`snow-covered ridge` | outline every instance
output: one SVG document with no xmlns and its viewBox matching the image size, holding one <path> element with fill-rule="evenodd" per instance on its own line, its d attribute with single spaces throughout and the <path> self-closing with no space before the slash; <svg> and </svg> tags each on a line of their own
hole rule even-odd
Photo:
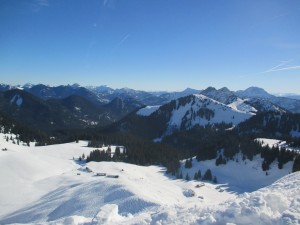
<svg viewBox="0 0 300 225">
<path fill-rule="evenodd" d="M 209 124 L 224 123 L 236 125 L 244 121 L 255 114 L 251 112 L 242 111 L 219 102 L 212 99 L 201 94 L 194 94 L 190 101 L 185 104 L 179 104 L 179 101 L 177 99 L 177 105 L 175 109 L 171 112 L 171 116 L 169 122 L 169 129 L 171 130 L 175 128 L 178 129 L 182 127 L 188 129 L 198 124 L 199 125 L 204 126 Z"/>
</svg>

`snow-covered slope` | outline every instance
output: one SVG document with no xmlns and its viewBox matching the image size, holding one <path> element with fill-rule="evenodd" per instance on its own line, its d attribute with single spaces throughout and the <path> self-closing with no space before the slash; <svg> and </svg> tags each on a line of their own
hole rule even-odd
<svg viewBox="0 0 300 225">
<path fill-rule="evenodd" d="M 260 183 L 255 188 L 270 184 L 284 173 L 275 175 L 276 170 L 271 170 L 270 175 L 265 182 L 261 184 L 263 174 L 256 176 L 251 176 L 249 171 L 254 170 L 253 174 L 259 174 L 254 165 L 249 162 L 232 163 L 228 170 L 220 166 L 219 184 L 206 183 L 200 188 L 195 187 L 200 181 L 191 181 L 175 180 L 165 174 L 165 168 L 157 166 L 149 166 L 145 167 L 117 162 L 92 162 L 85 164 L 72 159 L 83 154 L 87 155 L 91 148 L 85 147 L 88 142 L 71 143 L 58 145 L 38 147 L 17 145 L 5 140 L 4 135 L 0 133 L 0 143 L 1 149 L 8 149 L 0 152 L 0 180 L 0 224 L 20 223 L 25 224 L 151 224 L 299 224 L 300 218 L 300 194 L 298 189 L 300 184 L 300 173 L 295 173 L 285 177 L 268 187 L 249 193 L 238 195 L 231 191 L 238 185 L 241 193 L 244 187 L 241 181 L 231 179 L 236 175 L 244 170 L 245 183 L 249 185 L 251 180 L 257 178 L 256 183 Z M 96 173 L 106 173 L 110 175 L 119 175 L 119 178 L 112 178 L 101 176 L 96 176 Z M 199 166 L 209 166 L 214 171 L 210 162 L 200 162 Z M 87 172 L 86 167 L 90 168 L 93 172 Z M 194 196 L 186 194 L 194 192 Z M 222 181 L 227 180 L 227 185 Z M 286 164 L 284 168 L 290 168 Z M 196 170 L 196 162 L 194 164 Z"/>
<path fill-rule="evenodd" d="M 256 155 L 251 161 L 247 159 L 243 160 L 243 155 L 235 155 L 233 160 L 230 160 L 225 164 L 216 165 L 216 159 L 203 161 L 198 162 L 194 157 L 192 161 L 192 168 L 185 168 L 184 164 L 186 160 L 183 160 L 180 170 L 184 179 L 187 173 L 192 180 L 196 172 L 201 171 L 202 177 L 206 171 L 206 170 L 210 169 L 213 176 L 216 176 L 218 183 L 224 184 L 227 183 L 223 188 L 233 191 L 241 193 L 246 191 L 251 192 L 268 185 L 272 183 L 282 177 L 292 172 L 292 168 L 293 162 L 289 162 L 284 165 L 282 169 L 278 169 L 278 161 L 272 163 L 269 170 L 267 172 L 262 170 L 262 164 L 263 160 L 260 155 Z"/>
<path fill-rule="evenodd" d="M 112 220 L 123 218 L 130 219 L 137 214 L 150 214 L 156 211 L 161 207 L 167 207 L 190 202 L 198 202 L 198 198 L 190 199 L 184 195 L 185 190 L 193 188 L 194 182 L 187 183 L 183 181 L 174 179 L 165 175 L 165 168 L 156 166 L 143 167 L 125 163 L 105 162 L 99 163 L 91 162 L 85 165 L 72 159 L 87 153 L 93 149 L 85 147 L 88 143 L 83 141 L 76 143 L 39 147 L 30 147 L 15 145 L 5 141 L 4 135 L 1 135 L 1 147 L 8 151 L 0 151 L 0 163 L 1 167 L 0 174 L 1 183 L 0 188 L 0 224 L 21 223 L 35 223 L 64 219 L 73 215 L 83 216 L 90 219 L 113 204 L 117 208 L 120 215 Z M 216 185 L 208 184 L 205 189 L 206 193 L 200 194 L 206 197 L 202 202 L 208 205 L 216 204 L 221 201 L 234 197 L 234 194 L 228 193 L 221 194 L 215 189 Z M 119 179 L 100 176 L 96 176 L 96 173 L 104 173 L 112 175 L 119 175 Z M 92 169 L 92 174 L 86 171 L 86 167 Z"/>
<path fill-rule="evenodd" d="M 136 114 L 139 115 L 144 116 L 148 116 L 152 114 L 153 112 L 157 111 L 160 106 L 147 106 L 143 108 L 139 110 L 138 110 Z"/>
<path fill-rule="evenodd" d="M 171 113 L 171 116 L 169 122 L 169 126 L 168 130 L 171 131 L 175 128 L 176 129 L 183 128 L 188 129 L 198 124 L 204 126 L 208 124 L 224 123 L 236 125 L 254 115 L 254 113 L 239 110 L 229 106 L 223 104 L 205 96 L 200 94 L 196 94 L 190 97 L 189 101 L 183 102 L 181 103 L 179 99 L 176 103 L 176 106 Z"/>
</svg>

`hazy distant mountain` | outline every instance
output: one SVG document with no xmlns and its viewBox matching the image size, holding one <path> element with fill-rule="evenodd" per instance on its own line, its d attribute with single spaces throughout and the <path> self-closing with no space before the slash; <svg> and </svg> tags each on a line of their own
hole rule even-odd
<svg viewBox="0 0 300 225">
<path fill-rule="evenodd" d="M 249 87 L 248 89 L 236 91 L 236 95 L 242 98 L 263 98 L 268 99 L 274 97 L 274 96 L 270 94 L 263 89 L 258 87 Z"/>
<path fill-rule="evenodd" d="M 165 101 L 169 101 L 183 97 L 194 94 L 199 94 L 200 92 L 200 90 L 193 89 L 189 88 L 186 88 L 186 89 L 180 92 L 171 92 L 165 93 L 159 96 L 161 97 L 165 99 L 167 100 Z"/>
<path fill-rule="evenodd" d="M 57 129 L 72 128 L 79 128 L 101 126 L 106 126 L 120 119 L 129 113 L 142 106 L 140 104 L 134 101 L 127 101 L 120 100 L 121 108 L 112 108 L 115 102 L 105 105 L 100 105 L 88 100 L 84 97 L 73 95 L 60 99 L 56 99 L 52 98 L 47 100 L 42 99 L 27 92 L 19 89 L 14 89 L 0 93 L 0 110 L 10 116 L 17 121 L 30 127 L 48 131 Z"/>
<path fill-rule="evenodd" d="M 16 87 L 10 85 L 4 84 L 1 83 L 0 86 L 0 92 L 1 92 L 9 90 L 16 88 Z"/>
<path fill-rule="evenodd" d="M 300 95 L 291 93 L 289 94 L 282 94 L 277 97 L 284 97 L 294 99 L 300 100 Z"/>
<path fill-rule="evenodd" d="M 237 96 L 241 97 L 242 98 L 247 98 L 250 102 L 254 102 L 258 103 L 263 106 L 263 105 L 269 101 L 268 105 L 269 104 L 271 103 L 282 108 L 294 113 L 300 113 L 300 100 L 288 98 L 286 97 L 277 97 L 266 92 L 264 89 L 256 87 L 251 87 L 243 91 L 238 91 L 236 92 Z M 263 103 L 259 103 L 260 100 Z"/>
<path fill-rule="evenodd" d="M 45 100 L 50 99 L 62 99 L 70 96 L 73 95 L 81 96 L 90 101 L 97 104 L 101 104 L 105 103 L 105 101 L 101 101 L 103 100 L 97 96 L 92 92 L 85 88 L 80 86 L 77 84 L 64 86 L 64 85 L 54 87 L 48 86 L 41 84 L 37 85 L 34 85 L 24 89 L 26 91 L 40 98 Z"/>
</svg>

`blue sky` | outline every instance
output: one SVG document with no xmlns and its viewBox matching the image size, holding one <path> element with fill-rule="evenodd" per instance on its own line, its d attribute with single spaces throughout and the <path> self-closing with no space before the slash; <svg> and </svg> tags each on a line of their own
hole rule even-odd
<svg viewBox="0 0 300 225">
<path fill-rule="evenodd" d="M 300 0 L 294 0 L 151 0 L 0 0 L 0 82 L 9 84 L 40 83 L 54 85 L 78 83 L 82 85 L 108 85 L 114 88 L 127 87 L 142 90 L 181 90 L 187 87 L 200 89 L 212 86 L 219 88 L 225 86 L 233 90 L 244 89 L 250 86 L 260 86 L 271 92 L 289 92 L 300 93 Z"/>
</svg>

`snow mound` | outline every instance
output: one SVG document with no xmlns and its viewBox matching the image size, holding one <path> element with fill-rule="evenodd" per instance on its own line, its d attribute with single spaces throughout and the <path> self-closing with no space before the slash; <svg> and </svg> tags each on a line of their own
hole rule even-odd
<svg viewBox="0 0 300 225">
<path fill-rule="evenodd" d="M 268 224 L 272 225 L 281 224 L 300 224 L 300 194 L 299 190 L 300 180 L 300 173 L 290 174 L 279 180 L 270 186 L 251 193 L 246 193 L 241 195 L 234 201 L 224 203 L 221 207 L 222 209 L 216 211 L 212 214 L 216 221 L 223 221 L 224 223 L 243 224 Z"/>
</svg>

